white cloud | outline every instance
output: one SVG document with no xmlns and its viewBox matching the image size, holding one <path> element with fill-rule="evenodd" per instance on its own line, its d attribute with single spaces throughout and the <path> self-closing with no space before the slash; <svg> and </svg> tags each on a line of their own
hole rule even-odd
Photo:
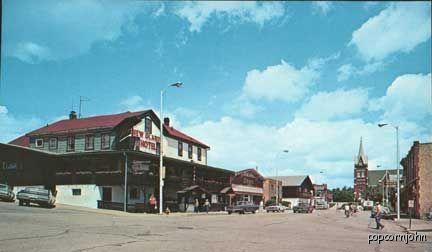
<svg viewBox="0 0 432 252">
<path fill-rule="evenodd" d="M 322 14 L 323 15 L 327 15 L 328 12 L 333 9 L 333 4 L 331 2 L 327 1 L 315 1 L 317 2 L 313 2 L 312 5 L 314 12 L 318 12 Z"/>
<path fill-rule="evenodd" d="M 355 45 L 363 59 L 367 61 L 376 60 L 381 60 L 394 53 L 399 52 L 409 52 L 414 49 L 417 45 L 426 41 L 430 38 L 431 32 L 431 10 L 430 3 L 395 3 L 386 8 L 377 15 L 371 18 L 366 22 L 357 30 L 353 32 L 350 45 Z"/>
<path fill-rule="evenodd" d="M 35 63 L 45 60 L 57 60 L 69 58 L 86 53 L 96 41 L 113 41 L 120 37 L 125 30 L 134 28 L 133 21 L 136 15 L 143 11 L 143 2 L 123 2 L 88 0 L 79 1 L 8 1 L 5 5 L 4 19 L 9 22 L 5 29 L 6 50 L 6 54 L 29 63 Z"/>
<path fill-rule="evenodd" d="M 255 23 L 261 26 L 270 21 L 284 16 L 285 12 L 283 4 L 279 2 L 268 2 L 264 3 L 237 1 L 239 2 L 229 1 L 223 1 L 219 2 L 215 1 L 198 1 L 196 2 L 190 2 L 184 3 L 181 7 L 177 9 L 176 14 L 180 17 L 188 20 L 190 24 L 189 30 L 192 32 L 200 32 L 204 24 L 213 16 L 219 18 L 224 18 L 231 22 L 250 22 Z"/>
<path fill-rule="evenodd" d="M 255 69 L 248 72 L 246 77 L 245 84 L 243 88 L 243 93 L 244 95 L 253 99 L 282 100 L 288 102 L 296 102 L 302 99 L 309 92 L 309 88 L 314 85 L 319 76 L 319 72 L 314 67 L 306 66 L 300 69 L 298 69 L 282 60 L 280 65 L 269 66 L 264 70 L 262 71 Z"/>
<path fill-rule="evenodd" d="M 307 119 L 297 118 L 280 127 L 268 126 L 257 122 L 247 123 L 231 117 L 223 117 L 219 120 L 205 122 L 183 128 L 185 132 L 209 144 L 211 149 L 208 155 L 210 165 L 236 170 L 258 166 L 260 172 L 267 176 L 274 175 L 275 168 L 279 168 L 279 175 L 289 175 L 308 174 L 320 180 L 316 182 L 329 182 L 330 186 L 352 185 L 353 164 L 354 156 L 358 153 L 359 137 L 363 136 L 366 152 L 371 161 L 370 168 L 375 168 L 376 162 L 386 168 L 394 167 L 394 152 L 389 150 L 394 150 L 394 131 L 378 128 L 376 123 L 367 123 L 360 119 L 336 121 L 312 121 Z M 415 124 L 411 124 L 412 127 L 404 127 L 401 133 L 401 155 L 404 155 L 411 145 L 414 139 L 425 139 L 425 135 Z M 285 149 L 290 150 L 288 154 L 278 154 Z"/>
<path fill-rule="evenodd" d="M 264 110 L 265 109 L 261 106 L 256 104 L 247 97 L 243 95 L 241 95 L 228 104 L 229 105 L 225 107 L 225 110 L 227 110 L 228 114 L 234 116 L 240 116 L 248 118 L 252 118 L 255 114 Z"/>
<path fill-rule="evenodd" d="M 295 114 L 297 118 L 307 118 L 310 120 L 318 120 L 341 119 L 358 115 L 363 109 L 367 108 L 368 102 L 368 94 L 367 90 L 361 89 L 357 89 L 347 90 L 340 89 L 330 92 L 320 92 L 312 96 Z"/>
<path fill-rule="evenodd" d="M 360 68 L 360 67 L 353 66 L 352 64 L 345 64 L 340 66 L 337 71 L 338 72 L 337 79 L 338 82 L 344 81 L 356 76 L 366 75 L 371 74 L 377 71 L 382 70 L 385 65 L 384 62 L 380 61 L 374 61 L 376 62 L 371 62 L 367 63 Z"/>
<path fill-rule="evenodd" d="M 341 66 L 340 66 L 337 71 L 338 73 L 337 78 L 338 82 L 347 80 L 348 79 L 355 74 L 356 70 L 356 68 L 351 64 L 345 64 Z"/>
<path fill-rule="evenodd" d="M 36 63 L 41 61 L 42 60 L 46 60 L 51 59 L 51 54 L 49 49 L 47 48 L 31 42 L 21 42 L 16 45 L 16 50 L 12 52 L 12 56 L 16 57 L 22 61 L 30 63 Z"/>
<path fill-rule="evenodd" d="M 9 113 L 8 109 L 4 106 L 0 106 L 0 142 L 6 143 L 24 134 L 41 126 L 43 121 L 37 118 L 18 118 Z"/>
<path fill-rule="evenodd" d="M 429 117 L 431 121 L 432 112 L 431 89 L 432 82 L 431 77 L 431 73 L 427 74 L 407 74 L 397 77 L 388 88 L 385 96 L 382 97 L 371 102 L 371 110 L 383 110 L 384 112 L 381 120 L 387 120 L 397 122 L 404 120 L 412 120 L 417 121 Z"/>
</svg>

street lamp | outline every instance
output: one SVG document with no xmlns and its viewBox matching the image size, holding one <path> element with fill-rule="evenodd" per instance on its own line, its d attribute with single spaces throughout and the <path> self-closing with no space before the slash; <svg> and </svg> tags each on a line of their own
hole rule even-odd
<svg viewBox="0 0 432 252">
<path fill-rule="evenodd" d="M 162 214 L 163 210 L 163 195 L 164 177 L 165 175 L 163 171 L 163 148 L 164 144 L 163 137 L 163 120 L 164 122 L 163 115 L 163 96 L 168 87 L 174 87 L 178 88 L 182 87 L 183 83 L 179 82 L 177 82 L 167 86 L 163 89 L 161 90 L 160 95 L 160 144 L 159 157 L 160 161 L 159 172 L 159 214 Z"/>
<path fill-rule="evenodd" d="M 397 177 L 397 219 L 399 222 L 400 218 L 400 185 L 399 158 L 399 127 L 397 126 L 392 126 L 395 128 L 396 132 L 396 159 Z M 389 124 L 385 123 L 382 123 L 384 124 L 378 124 L 378 125 L 380 128 L 385 126 Z"/>
<path fill-rule="evenodd" d="M 276 205 L 280 204 L 279 203 L 279 189 L 278 172 L 278 167 L 276 164 L 275 168 L 276 178 Z M 284 153 L 289 153 L 289 150 L 286 149 L 281 152 L 278 152 L 275 157 L 275 159 L 277 158 L 279 154 Z"/>
</svg>

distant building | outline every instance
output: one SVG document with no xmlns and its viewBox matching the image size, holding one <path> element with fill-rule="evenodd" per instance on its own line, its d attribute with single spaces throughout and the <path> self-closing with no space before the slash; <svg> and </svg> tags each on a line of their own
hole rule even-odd
<svg viewBox="0 0 432 252">
<path fill-rule="evenodd" d="M 355 200 L 363 199 L 366 195 L 366 191 L 368 183 L 368 159 L 366 155 L 365 154 L 362 142 L 362 137 L 360 140 L 359 152 L 355 159 L 354 166 L 354 196 Z"/>
<path fill-rule="evenodd" d="M 263 189 L 264 177 L 255 169 L 247 169 L 237 172 L 230 178 L 231 182 L 231 186 L 226 188 L 222 189 L 221 194 L 225 195 L 229 199 L 225 199 L 228 205 L 232 205 L 242 201 L 251 202 L 258 204 L 263 200 Z"/>
<path fill-rule="evenodd" d="M 276 199 L 276 195 L 278 195 L 279 202 L 282 198 L 282 182 L 279 180 L 271 178 L 266 178 L 264 179 L 263 188 L 263 199 L 264 203 L 269 200 L 274 199 Z"/>
<path fill-rule="evenodd" d="M 432 143 L 420 143 L 416 140 L 412 146 L 406 157 L 402 159 L 401 163 L 403 167 L 403 172 L 405 176 L 405 184 L 403 192 L 405 201 L 403 205 L 404 210 L 408 212 L 408 200 L 414 200 L 413 214 L 418 218 L 422 218 L 432 210 Z"/>
<path fill-rule="evenodd" d="M 311 199 L 313 196 L 314 189 L 313 184 L 309 176 L 305 175 L 301 176 L 279 176 L 278 179 L 282 181 L 282 201 L 290 202 L 291 206 L 295 206 L 299 204 L 298 203 L 300 198 L 304 198 Z"/>
<path fill-rule="evenodd" d="M 328 191 L 327 184 L 315 184 L 313 185 L 314 189 L 314 196 L 322 198 L 328 202 L 330 202 L 332 201 L 332 197 L 331 192 Z"/>
</svg>

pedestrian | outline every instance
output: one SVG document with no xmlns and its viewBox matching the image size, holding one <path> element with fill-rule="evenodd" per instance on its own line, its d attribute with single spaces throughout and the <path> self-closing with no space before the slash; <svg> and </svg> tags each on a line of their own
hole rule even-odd
<svg viewBox="0 0 432 252">
<path fill-rule="evenodd" d="M 151 213 L 155 213 L 156 211 L 157 206 L 156 208 L 157 202 L 155 197 L 152 193 L 149 199 L 150 211 Z"/>
<path fill-rule="evenodd" d="M 204 205 L 206 213 L 208 214 L 210 206 L 209 200 L 207 199 L 206 198 Z"/>
<path fill-rule="evenodd" d="M 195 198 L 194 207 L 194 212 L 197 213 L 199 212 L 199 202 L 197 198 Z"/>
<path fill-rule="evenodd" d="M 384 227 L 384 225 L 380 223 L 382 216 L 382 208 L 379 202 L 377 202 L 376 205 L 375 219 L 376 223 L 376 229 L 381 229 L 379 228 L 383 229 Z"/>
<path fill-rule="evenodd" d="M 349 204 L 345 204 L 344 208 L 345 210 L 345 214 L 347 218 L 350 216 L 350 208 Z"/>
</svg>

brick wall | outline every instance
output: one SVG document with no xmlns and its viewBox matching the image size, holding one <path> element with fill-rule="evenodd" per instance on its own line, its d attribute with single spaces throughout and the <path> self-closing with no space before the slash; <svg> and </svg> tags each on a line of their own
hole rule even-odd
<svg viewBox="0 0 432 252">
<path fill-rule="evenodd" d="M 432 143 L 426 143 L 420 144 L 419 153 L 419 210 L 419 217 L 424 217 L 426 213 L 428 213 L 432 208 Z"/>
</svg>

